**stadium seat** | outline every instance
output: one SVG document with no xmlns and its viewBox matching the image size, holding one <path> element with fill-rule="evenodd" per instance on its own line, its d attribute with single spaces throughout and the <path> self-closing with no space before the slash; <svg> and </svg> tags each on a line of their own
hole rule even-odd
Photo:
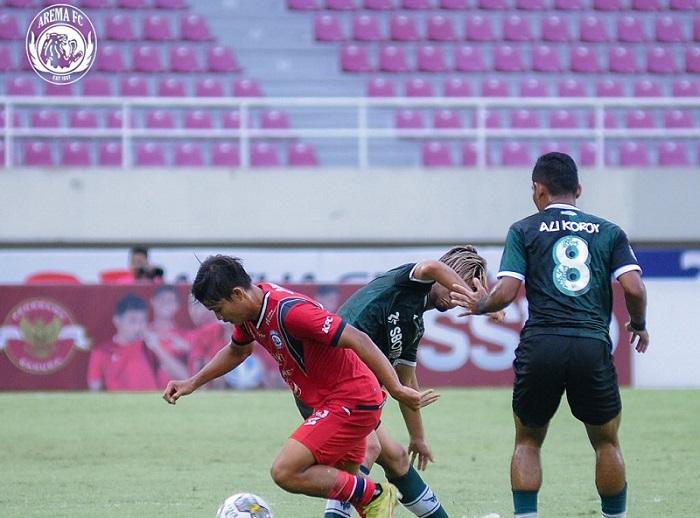
<svg viewBox="0 0 700 518">
<path fill-rule="evenodd" d="M 287 164 L 292 167 L 315 167 L 319 165 L 319 161 L 314 147 L 306 143 L 299 142 L 295 143 L 290 143 L 287 148 Z"/>
<path fill-rule="evenodd" d="M 106 122 L 107 127 L 114 129 L 122 128 L 123 124 L 123 114 L 122 110 L 115 110 L 107 113 Z M 133 114 L 129 119 L 127 126 L 133 127 Z"/>
<path fill-rule="evenodd" d="M 571 151 L 569 145 L 563 142 L 547 141 L 549 142 L 544 142 L 540 145 L 539 152 L 540 156 L 553 152 L 557 152 L 564 153 L 571 155 Z"/>
<path fill-rule="evenodd" d="M 78 277 L 73 274 L 55 271 L 42 271 L 40 272 L 34 272 L 25 278 L 24 283 L 32 285 L 37 284 L 73 284 L 71 285 L 82 284 Z"/>
<path fill-rule="evenodd" d="M 597 148 L 595 142 L 585 142 L 580 145 L 579 150 L 579 165 L 586 167 L 591 167 L 596 165 Z"/>
<path fill-rule="evenodd" d="M 357 9 L 356 0 L 325 0 L 325 5 L 326 9 L 337 10 L 353 10 Z"/>
<path fill-rule="evenodd" d="M 664 8 L 661 0 L 632 0 L 631 5 L 632 10 L 644 11 L 658 11 Z"/>
<path fill-rule="evenodd" d="M 374 69 L 370 62 L 369 55 L 366 47 L 354 45 L 347 45 L 341 49 L 341 66 L 343 71 L 348 72 L 369 72 Z"/>
<path fill-rule="evenodd" d="M 619 165 L 624 167 L 633 166 L 649 166 L 651 162 L 649 157 L 648 146 L 637 142 L 627 141 L 621 143 L 619 147 Z"/>
<path fill-rule="evenodd" d="M 683 143 L 663 141 L 659 144 L 658 155 L 658 165 L 663 167 L 676 166 L 682 167 L 691 165 L 688 157 L 688 153 L 687 149 Z"/>
<path fill-rule="evenodd" d="M 112 95 L 112 83 L 105 77 L 88 74 L 81 82 L 83 85 L 83 95 L 88 97 L 92 96 L 107 97 Z"/>
<path fill-rule="evenodd" d="M 440 9 L 459 10 L 465 10 L 470 8 L 469 0 L 440 0 L 439 5 Z"/>
<path fill-rule="evenodd" d="M 478 0 L 478 8 L 486 10 L 504 10 L 509 8 L 509 4 L 508 0 Z"/>
<path fill-rule="evenodd" d="M 357 41 L 384 41 L 386 38 L 381 27 L 379 18 L 375 15 L 365 14 L 360 14 L 362 15 L 355 16 L 352 21 L 352 38 Z M 340 23 L 338 20 L 338 27 Z"/>
<path fill-rule="evenodd" d="M 129 9 L 145 9 L 149 7 L 146 0 L 116 0 L 116 5 L 118 8 Z"/>
<path fill-rule="evenodd" d="M 302 11 L 315 10 L 319 9 L 319 4 L 318 0 L 287 0 L 287 7 L 292 10 L 300 10 Z"/>
<path fill-rule="evenodd" d="M 532 70 L 538 72 L 558 72 L 562 70 L 559 53 L 557 49 L 550 45 L 538 45 L 534 47 L 532 54 Z"/>
<path fill-rule="evenodd" d="M 520 142 L 508 141 L 510 142 L 504 142 L 501 148 L 501 164 L 504 166 L 532 166 L 532 160 L 529 146 Z"/>
<path fill-rule="evenodd" d="M 234 81 L 233 88 L 234 96 L 239 97 L 262 97 L 263 93 L 262 89 L 260 85 L 257 81 L 250 79 L 238 79 Z"/>
<path fill-rule="evenodd" d="M 583 42 L 606 42 L 610 39 L 608 34 L 606 21 L 602 18 L 594 15 L 587 15 L 579 18 L 579 39 Z"/>
<path fill-rule="evenodd" d="M 133 70 L 137 72 L 151 73 L 155 73 L 163 71 L 163 67 L 160 50 L 152 45 L 137 45 L 132 49 L 133 57 L 132 55 Z"/>
<path fill-rule="evenodd" d="M 686 72 L 695 74 L 700 72 L 700 45 L 695 47 L 690 47 L 685 49 L 685 68 Z"/>
<path fill-rule="evenodd" d="M 184 167 L 201 167 L 205 165 L 204 154 L 201 144 L 188 142 L 180 142 L 175 145 L 174 160 L 174 165 Z"/>
<path fill-rule="evenodd" d="M 206 18 L 196 14 L 188 14 L 181 17 L 180 22 L 180 35 L 181 39 L 191 41 L 210 41 L 214 39 L 210 32 Z"/>
<path fill-rule="evenodd" d="M 120 85 L 120 92 L 122 96 L 142 96 L 144 97 L 149 95 L 149 90 L 148 83 L 145 78 L 138 76 L 126 76 L 121 78 Z"/>
<path fill-rule="evenodd" d="M 99 127 L 97 114 L 95 111 L 84 109 L 79 109 L 70 112 L 69 117 L 69 126 L 72 128 L 95 128 Z"/>
<path fill-rule="evenodd" d="M 443 86 L 443 95 L 446 97 L 468 97 L 473 95 L 473 92 L 471 82 L 461 77 L 453 77 L 445 80 Z"/>
<path fill-rule="evenodd" d="M 241 115 L 239 110 L 228 110 L 224 111 L 221 115 L 221 124 L 223 128 L 228 129 L 239 129 L 242 125 Z M 246 126 L 250 127 L 250 123 Z"/>
<path fill-rule="evenodd" d="M 668 16 L 658 16 L 655 20 L 655 37 L 658 42 L 671 43 L 679 43 L 687 40 L 683 26 L 679 18 Z"/>
<path fill-rule="evenodd" d="M 593 47 L 579 45 L 571 48 L 570 53 L 570 67 L 571 71 L 580 73 L 591 74 L 600 72 L 599 60 L 596 51 Z"/>
<path fill-rule="evenodd" d="M 198 97 L 221 97 L 225 96 L 225 91 L 223 82 L 220 79 L 208 77 L 197 79 L 195 86 L 195 95 Z"/>
<path fill-rule="evenodd" d="M 674 109 L 664 112 L 664 127 L 669 128 L 677 129 L 684 128 L 694 128 L 693 117 L 689 110 L 679 109 Z"/>
<path fill-rule="evenodd" d="M 614 113 L 608 110 L 605 110 L 603 116 L 603 124 L 604 128 L 611 129 L 618 128 L 619 124 L 617 119 Z M 596 111 L 589 111 L 587 114 L 587 122 L 589 128 L 595 128 L 597 123 L 596 118 Z"/>
<path fill-rule="evenodd" d="M 44 94 L 47 96 L 69 96 L 73 95 L 73 84 L 65 84 L 59 85 L 51 83 L 46 82 L 44 85 Z"/>
<path fill-rule="evenodd" d="M 13 14 L 7 13 L 2 13 L 0 16 L 0 40 L 19 40 L 23 37 L 19 29 L 19 23 L 17 19 Z"/>
<path fill-rule="evenodd" d="M 548 9 L 547 2 L 544 0 L 515 0 L 515 8 L 519 10 L 538 11 L 542 11 Z"/>
<path fill-rule="evenodd" d="M 99 278 L 99 282 L 105 284 L 130 284 L 134 282 L 134 277 L 130 270 L 122 269 L 113 269 L 111 270 L 104 270 L 98 273 Z"/>
<path fill-rule="evenodd" d="M 373 77 L 368 80 L 367 85 L 367 96 L 372 97 L 392 97 L 396 96 L 396 89 L 395 84 L 391 80 L 380 77 Z"/>
<path fill-rule="evenodd" d="M 426 34 L 428 40 L 443 42 L 455 41 L 458 39 L 453 22 L 453 18 L 441 14 L 437 14 L 429 17 L 427 21 L 427 27 Z"/>
<path fill-rule="evenodd" d="M 158 142 L 138 142 L 136 146 L 136 156 L 135 165 L 141 167 L 162 167 L 166 165 L 165 152 L 162 144 Z"/>
<path fill-rule="evenodd" d="M 98 156 L 98 165 L 102 166 L 117 167 L 122 166 L 122 150 L 120 142 L 102 142 L 99 147 Z"/>
<path fill-rule="evenodd" d="M 405 48 L 393 45 L 389 45 L 381 48 L 379 52 L 379 69 L 386 72 L 406 72 L 410 70 L 404 49 Z"/>
<path fill-rule="evenodd" d="M 501 80 L 496 78 L 491 78 L 489 79 L 485 79 L 482 83 L 482 95 L 486 97 L 507 97 L 509 94 L 508 88 L 508 84 Z"/>
<path fill-rule="evenodd" d="M 558 96 L 563 97 L 585 97 L 587 96 L 585 83 L 572 78 L 560 80 L 557 86 L 557 92 Z"/>
<path fill-rule="evenodd" d="M 596 97 L 624 97 L 625 95 L 624 87 L 623 83 L 616 80 L 610 78 L 599 80 L 596 84 Z"/>
<path fill-rule="evenodd" d="M 314 21 L 314 36 L 317 41 L 327 42 L 342 41 L 345 39 L 340 19 L 338 16 L 330 14 L 323 14 L 317 16 Z"/>
<path fill-rule="evenodd" d="M 697 8 L 697 0 L 669 0 L 669 8 L 673 10 L 684 11 L 691 11 Z"/>
<path fill-rule="evenodd" d="M 64 142 L 62 146 L 61 160 L 60 165 L 67 167 L 82 167 L 92 165 L 92 161 L 89 146 L 86 142 L 75 140 L 74 141 Z"/>
<path fill-rule="evenodd" d="M 170 18 L 158 14 L 147 16 L 143 19 L 143 30 L 142 28 L 143 39 L 155 41 L 168 41 L 174 39 L 174 35 L 171 24 Z"/>
<path fill-rule="evenodd" d="M 449 167 L 453 166 L 453 162 L 451 154 L 451 150 L 449 144 L 439 141 L 431 141 L 422 143 L 421 152 L 421 157 L 422 165 L 426 167 Z"/>
<path fill-rule="evenodd" d="M 175 118 L 172 110 L 162 109 L 158 109 L 154 110 L 151 110 L 146 113 L 145 123 L 145 127 L 149 129 L 167 129 L 171 130 L 176 128 Z"/>
<path fill-rule="evenodd" d="M 549 114 L 549 127 L 553 129 L 573 129 L 578 127 L 579 125 L 575 114 L 569 110 L 565 109 L 556 109 Z"/>
<path fill-rule="evenodd" d="M 199 129 L 204 130 L 213 128 L 213 119 L 212 112 L 199 109 L 186 111 L 184 119 L 184 127 L 187 129 Z"/>
<path fill-rule="evenodd" d="M 251 146 L 251 150 L 250 163 L 252 167 L 276 167 L 280 165 L 279 155 L 277 147 L 266 142 L 253 142 Z"/>
<path fill-rule="evenodd" d="M 0 72 L 7 72 L 14 69 L 14 65 L 13 54 L 9 46 L 0 46 Z"/>
<path fill-rule="evenodd" d="M 11 77 L 6 80 L 5 90 L 7 95 L 16 96 L 31 96 L 35 95 L 35 88 L 33 80 L 26 77 Z"/>
<path fill-rule="evenodd" d="M 656 47 L 648 48 L 646 52 L 647 67 L 647 71 L 651 73 L 662 74 L 669 74 L 676 73 L 678 69 L 675 59 L 674 53 L 670 48 L 657 46 Z"/>
<path fill-rule="evenodd" d="M 461 147 L 461 158 L 460 162 L 462 166 L 472 167 L 477 165 L 478 159 L 478 153 L 476 144 L 472 142 L 464 142 Z"/>
<path fill-rule="evenodd" d="M 492 19 L 479 15 L 465 17 L 465 39 L 469 41 L 486 42 L 492 42 L 496 40 L 495 34 L 491 20 Z"/>
<path fill-rule="evenodd" d="M 608 67 L 609 71 L 619 73 L 634 73 L 638 71 L 637 61 L 634 49 L 623 46 L 615 46 L 609 48 L 608 57 L 609 55 Z"/>
<path fill-rule="evenodd" d="M 207 69 L 209 72 L 222 73 L 228 73 L 241 71 L 241 67 L 238 63 L 234 50 L 230 47 L 217 45 L 208 48 L 206 52 L 207 60 Z"/>
<path fill-rule="evenodd" d="M 240 166 L 240 158 L 238 145 L 230 142 L 215 142 L 213 146 L 212 155 L 212 165 L 220 167 L 236 167 Z"/>
<path fill-rule="evenodd" d="M 12 120 L 13 118 L 12 125 L 14 127 L 19 127 L 20 125 L 20 119 L 19 115 L 15 110 L 13 113 Z M 4 109 L 0 109 L 0 127 L 5 127 L 6 122 Z"/>
<path fill-rule="evenodd" d="M 429 9 L 433 8 L 433 0 L 401 0 L 401 9 L 418 10 L 422 10 Z"/>
<path fill-rule="evenodd" d="M 61 126 L 59 113 L 53 110 L 47 109 L 40 109 L 40 110 L 32 112 L 31 117 L 31 126 L 35 128 L 57 128 Z"/>
<path fill-rule="evenodd" d="M 672 87 L 672 95 L 675 97 L 696 97 L 700 96 L 700 82 L 697 80 L 691 81 L 687 79 L 678 79 L 673 82 Z"/>
<path fill-rule="evenodd" d="M 700 42 L 700 18 L 696 18 L 693 22 L 693 25 L 692 40 L 696 42 Z"/>
<path fill-rule="evenodd" d="M 391 40 L 405 42 L 421 40 L 419 33 L 417 21 L 415 17 L 403 14 L 398 14 L 391 17 L 389 23 L 389 36 Z"/>
<path fill-rule="evenodd" d="M 632 43 L 638 43 L 646 41 L 648 39 L 642 19 L 632 16 L 623 16 L 617 19 L 617 39 L 619 42 Z"/>
<path fill-rule="evenodd" d="M 548 88 L 546 82 L 538 79 L 530 77 L 522 80 L 519 84 L 520 97 L 545 97 L 549 96 Z"/>
<path fill-rule="evenodd" d="M 115 45 L 109 44 L 105 44 L 98 47 L 97 53 L 98 57 L 95 64 L 96 70 L 106 72 L 115 72 L 115 73 L 127 71 L 129 70 L 124 61 L 123 54 L 120 48 Z"/>
<path fill-rule="evenodd" d="M 186 45 L 171 46 L 169 51 L 170 63 L 170 71 L 177 72 L 189 73 L 201 71 L 201 68 L 196 50 L 194 47 Z"/>
<path fill-rule="evenodd" d="M 549 15 L 543 17 L 541 20 L 541 36 L 542 40 L 552 42 L 567 42 L 571 40 L 568 20 L 559 15 Z"/>
<path fill-rule="evenodd" d="M 511 115 L 510 125 L 512 128 L 519 129 L 538 128 L 540 125 L 538 114 L 532 110 L 526 109 L 518 109 L 511 112 L 510 117 Z"/>
<path fill-rule="evenodd" d="M 463 126 L 460 114 L 458 111 L 450 109 L 441 109 L 433 112 L 433 127 L 436 129 L 461 129 Z"/>
<path fill-rule="evenodd" d="M 130 17 L 119 12 L 115 14 L 108 14 L 105 19 L 105 25 L 104 38 L 107 40 L 122 41 L 132 41 L 136 39 L 131 19 Z"/>
<path fill-rule="evenodd" d="M 407 129 L 425 129 L 425 120 L 421 111 L 409 109 L 401 109 L 396 112 L 394 118 L 394 125 L 396 129 L 404 130 Z"/>
<path fill-rule="evenodd" d="M 485 127 L 490 129 L 494 129 L 501 128 L 503 124 L 502 123 L 502 116 L 501 112 L 494 110 L 488 110 L 485 114 Z"/>
<path fill-rule="evenodd" d="M 635 109 L 627 112 L 625 119 L 627 128 L 632 129 L 649 129 L 655 127 L 655 122 L 653 114 L 649 110 Z"/>
<path fill-rule="evenodd" d="M 520 72 L 527 69 L 519 48 L 509 45 L 502 45 L 496 47 L 494 51 L 494 70 L 502 72 Z"/>
<path fill-rule="evenodd" d="M 286 112 L 276 109 L 269 109 L 262 112 L 260 116 L 260 127 L 264 129 L 289 129 L 291 126 L 289 116 Z"/>
<path fill-rule="evenodd" d="M 465 45 L 460 45 L 455 49 L 454 53 L 455 70 L 461 72 L 481 72 L 486 71 L 487 67 L 484 59 L 481 46 Z"/>
<path fill-rule="evenodd" d="M 554 0 L 554 8 L 558 10 L 573 11 L 581 11 L 584 7 L 583 0 Z"/>
<path fill-rule="evenodd" d="M 431 97 L 434 95 L 432 82 L 426 80 L 421 78 L 411 78 L 406 81 L 405 86 L 405 95 L 408 97 Z"/>
<path fill-rule="evenodd" d="M 518 42 L 524 42 L 531 41 L 534 39 L 531 27 L 527 18 L 517 14 L 513 14 L 503 19 L 503 39 L 507 41 Z"/>
<path fill-rule="evenodd" d="M 51 147 L 48 143 L 41 141 L 33 141 L 24 143 L 24 165 L 29 166 L 50 166 L 54 165 L 53 159 L 53 155 Z"/>
<path fill-rule="evenodd" d="M 102 9 L 110 6 L 110 0 L 80 0 L 80 7 L 84 9 Z"/>
<path fill-rule="evenodd" d="M 660 83 L 647 79 L 636 80 L 633 86 L 633 92 L 635 97 L 662 97 L 662 87 Z"/>
<path fill-rule="evenodd" d="M 448 66 L 446 62 L 442 47 L 431 45 L 423 45 L 418 47 L 417 52 L 417 70 L 423 72 L 434 72 L 432 73 L 444 72 L 448 70 Z"/>
<path fill-rule="evenodd" d="M 395 8 L 394 1 L 392 0 L 363 0 L 363 8 L 373 10 L 390 10 Z"/>
<path fill-rule="evenodd" d="M 35 0 L 5 0 L 5 6 L 12 8 L 29 8 L 34 7 Z"/>
<path fill-rule="evenodd" d="M 593 7 L 595 10 L 606 11 L 619 11 L 623 9 L 623 0 L 593 0 Z"/>
<path fill-rule="evenodd" d="M 186 0 L 153 0 L 154 2 L 153 7 L 160 9 L 168 10 L 185 9 L 188 7 Z"/>
<path fill-rule="evenodd" d="M 0 141 L 0 167 L 5 167 L 5 160 L 6 162 L 5 153 L 5 146 L 4 141 Z"/>
<path fill-rule="evenodd" d="M 160 78 L 159 80 L 157 89 L 159 97 L 182 97 L 186 96 L 185 84 L 179 79 L 170 77 L 168 78 Z"/>
</svg>

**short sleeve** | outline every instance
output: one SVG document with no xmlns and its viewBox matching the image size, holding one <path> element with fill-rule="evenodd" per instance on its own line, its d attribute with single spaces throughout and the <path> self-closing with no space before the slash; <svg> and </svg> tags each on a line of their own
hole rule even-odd
<svg viewBox="0 0 700 518">
<path fill-rule="evenodd" d="M 309 301 L 298 299 L 299 300 L 286 302 L 280 309 L 280 313 L 282 324 L 287 332 L 292 336 L 300 340 L 308 340 L 331 346 L 337 345 L 346 323 L 341 317 Z"/>
<path fill-rule="evenodd" d="M 611 270 L 613 275 L 616 279 L 625 273 L 636 270 L 641 271 L 640 267 L 626 235 L 622 229 L 617 228 L 617 236 L 613 246 L 611 258 Z"/>
<path fill-rule="evenodd" d="M 250 343 L 254 340 L 248 331 L 242 326 L 234 325 L 231 340 L 233 344 L 241 346 L 246 345 Z"/>
<path fill-rule="evenodd" d="M 508 232 L 499 270 L 497 277 L 500 278 L 505 276 L 509 276 L 524 281 L 527 269 L 527 256 L 521 233 L 515 226 L 511 226 Z"/>
</svg>

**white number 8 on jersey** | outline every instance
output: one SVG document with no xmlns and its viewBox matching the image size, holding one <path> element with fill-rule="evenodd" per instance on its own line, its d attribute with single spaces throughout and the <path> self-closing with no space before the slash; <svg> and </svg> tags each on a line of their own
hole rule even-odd
<svg viewBox="0 0 700 518">
<path fill-rule="evenodd" d="M 585 240 L 577 236 L 565 236 L 558 240 L 553 246 L 553 258 L 555 262 L 553 273 L 553 281 L 557 289 L 565 295 L 575 297 L 585 294 L 590 287 L 591 273 L 588 265 L 590 257 L 588 245 Z"/>
</svg>

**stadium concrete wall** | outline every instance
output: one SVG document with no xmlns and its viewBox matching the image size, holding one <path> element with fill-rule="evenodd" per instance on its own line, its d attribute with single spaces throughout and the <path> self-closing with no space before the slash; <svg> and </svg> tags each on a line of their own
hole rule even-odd
<svg viewBox="0 0 700 518">
<path fill-rule="evenodd" d="M 253 245 L 404 244 L 436 244 L 460 242 L 501 243 L 511 222 L 532 213 L 529 170 L 323 170 L 182 170 L 163 169 L 141 170 L 49 170 L 14 169 L 0 174 L 0 246 L 23 244 L 102 244 L 144 242 L 154 244 L 249 244 Z M 613 169 L 604 171 L 582 171 L 583 194 L 579 206 L 622 224 L 634 242 L 673 242 L 700 243 L 700 204 L 696 203 L 700 188 L 698 169 L 662 170 Z"/>
</svg>

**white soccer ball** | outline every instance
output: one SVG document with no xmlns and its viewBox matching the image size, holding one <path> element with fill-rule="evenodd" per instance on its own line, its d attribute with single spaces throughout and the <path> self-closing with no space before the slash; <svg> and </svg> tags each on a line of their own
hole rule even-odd
<svg viewBox="0 0 700 518">
<path fill-rule="evenodd" d="M 269 505 L 263 499 L 256 495 L 249 493 L 238 493 L 229 497 L 222 503 L 217 512 L 216 518 L 273 518 L 273 514 Z"/>
</svg>

